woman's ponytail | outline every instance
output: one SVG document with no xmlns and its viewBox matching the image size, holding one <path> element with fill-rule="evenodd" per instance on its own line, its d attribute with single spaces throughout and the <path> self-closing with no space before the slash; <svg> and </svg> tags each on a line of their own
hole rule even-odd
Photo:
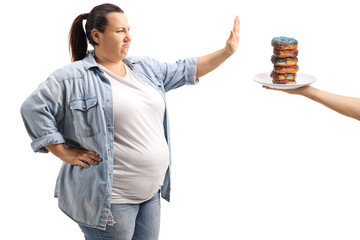
<svg viewBox="0 0 360 240">
<path fill-rule="evenodd" d="M 88 14 L 80 14 L 73 22 L 69 35 L 69 50 L 71 55 L 72 61 L 76 61 L 85 58 L 88 46 L 87 38 L 83 27 L 83 20 L 87 18 Z"/>
</svg>

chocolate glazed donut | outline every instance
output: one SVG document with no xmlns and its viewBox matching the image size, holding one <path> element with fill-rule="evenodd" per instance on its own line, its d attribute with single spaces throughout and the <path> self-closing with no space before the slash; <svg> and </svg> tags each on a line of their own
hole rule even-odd
<svg viewBox="0 0 360 240">
<path fill-rule="evenodd" d="M 272 83 L 273 82 L 275 84 L 296 84 L 296 81 L 294 80 L 279 80 L 273 79 Z"/>
<path fill-rule="evenodd" d="M 291 66 L 296 65 L 298 61 L 297 57 L 291 57 L 283 58 L 279 58 L 274 55 L 272 55 L 271 59 L 272 63 L 276 66 Z"/>
<path fill-rule="evenodd" d="M 283 36 L 279 36 L 281 37 L 276 37 L 272 39 L 271 44 L 274 48 L 282 50 L 288 50 L 297 49 L 298 42 L 296 39 L 292 38 L 285 37 Z"/>
<path fill-rule="evenodd" d="M 295 77 L 296 79 L 296 75 L 295 73 L 291 73 L 279 74 L 273 71 L 270 76 L 272 77 L 272 82 L 275 84 L 296 84 Z"/>
<path fill-rule="evenodd" d="M 288 50 L 282 50 L 275 48 L 274 47 L 273 52 L 275 56 L 276 57 L 280 58 L 295 57 L 298 55 L 298 49 Z"/>
<path fill-rule="evenodd" d="M 272 80 L 278 80 L 282 81 L 287 80 L 295 80 L 296 76 L 296 73 L 289 73 L 281 74 L 275 72 L 275 71 L 271 71 L 273 72 L 269 75 L 274 79 Z"/>
<path fill-rule="evenodd" d="M 274 71 L 277 73 L 283 74 L 288 73 L 296 73 L 299 69 L 298 65 L 294 65 L 292 66 L 274 66 Z"/>
</svg>

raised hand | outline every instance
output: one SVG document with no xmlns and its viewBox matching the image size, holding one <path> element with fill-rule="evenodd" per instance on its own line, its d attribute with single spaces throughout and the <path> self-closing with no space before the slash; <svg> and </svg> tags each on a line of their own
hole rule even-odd
<svg viewBox="0 0 360 240">
<path fill-rule="evenodd" d="M 223 48 L 219 50 L 204 56 L 202 56 L 198 58 L 196 74 L 196 78 L 199 78 L 205 75 L 215 69 L 219 66 L 236 51 L 239 44 L 239 35 L 240 21 L 238 16 L 237 15 L 234 22 L 234 26 L 227 41 L 226 42 L 226 46 Z"/>
<path fill-rule="evenodd" d="M 239 18 L 237 15 L 234 21 L 234 24 L 233 29 L 232 29 L 229 37 L 227 41 L 226 40 L 226 45 L 225 49 L 227 50 L 229 54 L 233 54 L 237 50 L 239 43 L 240 22 Z"/>
</svg>

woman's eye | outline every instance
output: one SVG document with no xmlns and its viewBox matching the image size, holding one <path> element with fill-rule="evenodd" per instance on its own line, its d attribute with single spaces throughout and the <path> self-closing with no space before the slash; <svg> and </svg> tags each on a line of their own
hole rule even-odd
<svg viewBox="0 0 360 240">
<path fill-rule="evenodd" d="M 118 33 L 123 33 L 127 31 L 128 32 L 131 30 L 129 29 L 127 30 L 123 29 L 121 30 L 115 31 Z"/>
</svg>

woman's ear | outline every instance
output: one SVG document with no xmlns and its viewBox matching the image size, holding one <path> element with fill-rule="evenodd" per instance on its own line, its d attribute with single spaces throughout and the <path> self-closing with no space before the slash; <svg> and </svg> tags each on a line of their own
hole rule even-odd
<svg viewBox="0 0 360 240">
<path fill-rule="evenodd" d="M 101 40 L 101 34 L 98 30 L 94 28 L 91 32 L 92 39 L 93 39 L 95 43 L 100 44 Z"/>
</svg>

